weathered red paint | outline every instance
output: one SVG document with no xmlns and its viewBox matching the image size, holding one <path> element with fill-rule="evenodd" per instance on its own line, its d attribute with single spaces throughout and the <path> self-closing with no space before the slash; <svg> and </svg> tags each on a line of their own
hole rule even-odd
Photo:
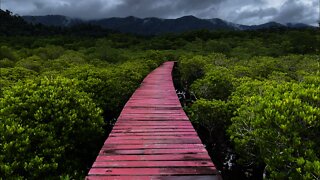
<svg viewBox="0 0 320 180">
<path fill-rule="evenodd" d="M 191 135 L 187 136 L 127 136 L 113 137 L 109 137 L 110 141 L 123 140 L 160 140 L 164 139 L 162 140 L 171 139 L 178 139 L 176 138 L 183 139 L 197 139 L 199 138 L 195 135 Z"/>
<path fill-rule="evenodd" d="M 187 126 L 191 125 L 191 123 L 187 121 L 177 121 L 171 122 L 155 121 L 143 121 L 133 120 L 131 121 L 123 121 L 116 124 L 116 125 L 120 126 L 118 125 L 133 125 L 137 126 L 144 125 L 164 125 L 162 126 L 169 125 L 189 125 Z"/>
<path fill-rule="evenodd" d="M 105 142 L 105 144 L 197 144 L 201 143 L 200 139 L 183 139 L 178 137 L 175 139 L 162 139 L 144 140 L 125 140 L 117 141 L 119 140 L 114 141 L 109 140 L 109 137 Z"/>
<path fill-rule="evenodd" d="M 203 148 L 195 148 L 191 149 L 192 148 L 188 149 L 145 149 L 127 150 L 122 150 L 106 149 L 102 149 L 99 153 L 99 154 L 104 155 L 122 154 L 127 155 L 131 155 L 129 154 L 136 155 L 140 154 L 142 155 L 146 155 L 151 154 L 149 155 L 158 154 L 174 154 L 172 153 L 181 154 L 185 154 L 200 153 L 204 153 L 207 151 Z"/>
<path fill-rule="evenodd" d="M 190 129 L 180 129 L 176 127 L 175 128 L 171 128 L 159 129 L 156 130 L 152 129 L 134 129 L 130 128 L 126 129 L 113 129 L 112 132 L 115 133 L 125 133 L 134 132 L 138 133 L 149 132 L 194 132 L 194 129 L 188 128 Z"/>
<path fill-rule="evenodd" d="M 118 137 L 131 135 L 136 136 L 165 136 L 172 135 L 176 136 L 193 135 L 198 135 L 194 132 L 155 132 L 157 133 L 153 132 L 143 132 L 141 133 L 130 132 L 126 133 L 113 133 L 109 134 L 109 137 Z"/>
<path fill-rule="evenodd" d="M 172 62 L 167 62 L 155 70 L 146 77 L 139 88 L 134 93 L 123 109 L 113 129 L 108 138 L 105 142 L 86 178 L 87 180 L 104 179 L 120 179 L 132 180 L 157 179 L 219 179 L 218 172 L 189 120 L 182 108 L 176 94 L 172 80 L 171 73 L 174 63 Z"/>
<path fill-rule="evenodd" d="M 140 126 L 134 127 L 136 126 L 131 126 L 127 125 L 129 126 L 115 126 L 114 129 L 115 130 L 127 129 L 128 130 L 144 130 L 159 129 L 189 129 L 194 130 L 192 126 L 191 125 L 189 126 L 172 125 L 164 126 Z M 157 130 L 153 130 L 155 131 Z"/>
<path fill-rule="evenodd" d="M 176 176 L 175 175 L 169 176 L 143 176 L 139 175 L 135 176 L 133 175 L 129 176 L 125 176 L 121 175 L 123 176 L 89 176 L 85 179 L 88 180 L 151 180 L 149 179 L 156 180 L 196 180 L 221 180 L 219 176 L 213 175 L 196 175 L 180 176 L 182 175 Z"/>
<path fill-rule="evenodd" d="M 201 144 L 155 144 L 137 145 L 112 145 L 106 144 L 101 148 L 104 149 L 120 150 L 125 149 L 182 149 L 187 148 L 185 149 L 192 148 L 203 148 L 203 145 Z"/>
<path fill-rule="evenodd" d="M 140 167 L 132 168 L 94 168 L 94 167 L 89 171 L 89 175 L 192 175 L 196 174 L 213 175 L 217 174 L 217 170 L 214 166 L 208 167 L 201 167 L 196 166 L 192 167 L 177 167 L 157 168 L 138 168 Z"/>
<path fill-rule="evenodd" d="M 99 155 L 96 160 L 97 161 L 143 161 L 171 161 L 175 160 L 180 161 L 187 161 L 192 160 L 196 161 L 201 160 L 210 160 L 210 158 L 206 153 L 203 153 L 199 154 L 174 154 L 150 155 L 116 155 L 118 154 L 112 155 Z"/>
<path fill-rule="evenodd" d="M 203 160 L 201 161 L 120 161 L 114 162 L 110 161 L 104 162 L 99 161 L 94 163 L 93 166 L 93 167 L 97 168 L 102 167 L 106 168 L 113 167 L 122 167 L 129 168 L 134 167 L 160 167 L 210 167 L 214 166 L 212 162 L 208 160 Z"/>
</svg>

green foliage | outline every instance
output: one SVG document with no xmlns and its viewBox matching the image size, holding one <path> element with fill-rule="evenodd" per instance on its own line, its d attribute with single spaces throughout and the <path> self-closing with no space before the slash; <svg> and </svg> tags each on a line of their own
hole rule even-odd
<svg viewBox="0 0 320 180">
<path fill-rule="evenodd" d="M 269 57 L 255 57 L 250 60 L 250 62 L 249 66 L 252 70 L 253 76 L 259 78 L 266 78 L 270 75 L 269 74 L 275 71 L 281 71 L 281 65 L 279 59 L 277 59 Z"/>
<path fill-rule="evenodd" d="M 50 45 L 45 47 L 40 47 L 34 50 L 34 54 L 40 57 L 41 59 L 46 60 L 51 59 L 55 59 L 59 57 L 64 53 L 64 49 L 62 48 L 63 47 Z"/>
<path fill-rule="evenodd" d="M 320 143 L 318 136 L 320 123 L 319 119 L 320 115 L 320 88 L 316 86 L 305 87 L 303 84 L 291 83 L 283 83 L 281 84 L 274 84 L 273 86 L 268 83 L 261 84 L 260 92 L 255 92 L 241 99 L 242 104 L 236 112 L 236 116 L 231 119 L 232 123 L 228 131 L 236 146 L 236 151 L 241 152 L 242 160 L 248 163 L 265 163 L 267 172 L 271 178 L 280 179 L 290 177 L 296 179 L 311 179 L 316 177 L 320 177 L 319 165 Z"/>
<path fill-rule="evenodd" d="M 34 71 L 20 67 L 16 67 L 14 68 L 0 68 L 0 98 L 2 95 L 2 91 L 3 93 L 4 89 L 13 85 L 19 81 L 28 78 L 32 78 L 36 77 L 37 73 Z"/>
<path fill-rule="evenodd" d="M 196 99 L 187 109 L 188 113 L 200 136 L 214 156 L 215 160 L 219 160 L 217 164 L 221 163 L 221 168 L 227 168 L 224 161 L 230 156 L 228 152 L 234 153 L 238 162 L 231 162 L 235 159 L 230 159 L 230 163 L 235 163 L 243 168 L 247 175 L 262 179 L 262 173 L 266 172 L 266 177 L 273 179 L 310 179 L 319 177 L 319 149 L 317 137 L 319 133 L 318 129 L 319 123 L 319 69 L 319 55 L 289 55 L 281 57 L 259 56 L 252 57 L 252 55 L 265 55 L 269 53 L 251 53 L 247 51 L 241 50 L 241 54 L 236 55 L 230 52 L 229 56 L 237 56 L 232 58 L 216 55 L 191 55 L 181 58 L 178 66 L 186 87 L 190 86 L 187 92 L 195 95 Z M 305 119 L 312 119 L 315 125 L 311 127 L 304 124 Z M 246 49 L 247 45 L 239 46 L 239 49 Z M 234 143 L 235 149 L 229 142 Z M 288 101 L 287 105 L 283 101 Z"/>
<path fill-rule="evenodd" d="M 254 77 L 252 70 L 250 67 L 242 65 L 236 65 L 232 67 L 231 66 L 231 71 L 233 75 L 237 78 L 248 77 Z"/>
<path fill-rule="evenodd" d="M 59 58 L 47 61 L 47 62 L 42 66 L 46 68 L 45 71 L 63 71 L 69 68 L 79 65 L 83 65 L 87 63 L 85 55 L 79 52 L 68 50 L 70 51 L 65 51 L 64 54 L 59 57 Z"/>
<path fill-rule="evenodd" d="M 179 70 L 181 74 L 181 79 L 184 83 L 188 84 L 192 84 L 192 82 L 201 77 L 204 76 L 205 72 L 205 67 L 209 60 L 207 57 L 201 56 L 195 56 L 191 58 L 189 57 L 181 57 L 180 61 L 179 62 Z"/>
<path fill-rule="evenodd" d="M 0 61 L 0 68 L 3 68 L 14 67 L 15 63 L 15 62 L 8 59 L 9 58 L 5 58 L 1 60 Z"/>
<path fill-rule="evenodd" d="M 49 78 L 45 77 L 19 83 L 4 92 L 4 96 L 0 100 L 0 140 L 1 144 L 0 149 L 0 173 L 3 178 L 23 178 L 38 179 L 46 176 L 57 177 L 62 173 L 78 174 L 83 173 L 76 170 L 85 165 L 90 157 L 95 155 L 95 147 L 100 145 L 95 143 L 101 138 L 103 131 L 103 120 L 100 115 L 102 111 L 96 106 L 86 93 L 79 91 L 77 81 L 59 77 L 55 78 Z"/>
<path fill-rule="evenodd" d="M 237 46 L 231 50 L 230 55 L 236 57 L 238 57 L 242 59 L 247 59 L 251 57 L 258 56 L 264 56 L 268 55 L 269 50 L 263 43 L 263 39 L 259 38 L 260 37 L 256 37 L 253 39 L 246 39 L 240 43 L 243 43 L 239 46 Z"/>
<path fill-rule="evenodd" d="M 177 52 L 169 51 L 163 51 L 153 50 L 149 50 L 142 53 L 144 54 L 140 55 L 142 56 L 137 58 L 142 59 L 143 59 L 147 61 L 148 62 L 142 62 L 140 63 L 145 63 L 149 65 L 151 64 L 149 63 L 153 63 L 154 65 L 150 67 L 153 69 L 157 67 L 164 62 L 169 61 L 175 61 L 180 57 L 175 53 Z"/>
<path fill-rule="evenodd" d="M 16 53 L 14 53 L 12 49 L 6 46 L 1 46 L 0 49 L 0 60 L 6 58 L 13 61 L 16 61 L 17 59 L 18 58 Z"/>
<path fill-rule="evenodd" d="M 84 91 L 90 94 L 96 104 L 100 107 L 106 112 L 115 114 L 119 113 L 121 109 L 134 91 L 138 87 L 140 83 L 143 79 L 148 73 L 151 69 L 145 63 L 139 62 L 129 62 L 116 66 L 112 66 L 108 68 L 98 68 L 91 66 L 77 66 L 73 68 L 68 69 L 63 73 L 66 77 L 70 78 L 74 78 L 80 80 L 80 88 Z"/>
<path fill-rule="evenodd" d="M 62 177 L 79 178 L 85 175 L 88 168 L 92 163 L 103 141 L 99 138 L 104 130 L 109 128 L 113 125 L 113 121 L 119 114 L 124 105 L 145 76 L 152 70 L 168 59 L 174 58 L 170 52 L 150 51 L 136 53 L 126 50 L 113 49 L 107 44 L 111 42 L 106 42 L 103 48 L 98 47 L 90 47 L 86 49 L 74 50 L 66 49 L 57 42 L 58 38 L 39 38 L 35 44 L 40 47 L 23 48 L 18 51 L 11 50 L 14 55 L 17 51 L 21 59 L 11 60 L 7 58 L 1 60 L 1 67 L 0 80 L 0 97 L 3 97 L 3 108 L 11 106 L 19 109 L 8 109 L 1 114 L 1 123 L 6 125 L 1 128 L 12 128 L 5 130 L 1 140 L 8 144 L 17 144 L 7 149 L 0 149 L 4 156 L 0 156 L 1 177 L 16 177 L 36 179 L 47 173 L 55 177 Z M 105 50 L 109 52 L 115 50 L 117 55 L 107 59 L 101 59 L 92 58 L 99 48 L 101 53 Z M 105 39 L 97 40 L 92 41 L 98 41 L 97 45 L 104 44 Z M 16 99 L 16 106 L 10 101 L 10 97 Z M 68 47 L 74 48 L 74 44 L 81 44 L 80 42 L 71 43 Z M 87 124 L 87 120 L 91 119 L 93 124 Z M 60 130 L 65 123 L 66 129 Z M 18 155 L 18 153 L 26 154 L 24 156 Z M 37 114 L 41 109 L 41 116 Z M 72 136 L 79 137 L 73 140 Z"/>
<path fill-rule="evenodd" d="M 280 83 L 284 81 L 284 82 L 288 82 L 294 80 L 290 77 L 289 77 L 287 73 L 285 73 L 277 71 L 273 71 L 272 73 L 268 75 L 268 79 L 278 81 Z"/>
<path fill-rule="evenodd" d="M 316 51 L 319 47 L 319 44 L 315 38 L 314 34 L 312 34 L 305 32 L 291 32 L 290 31 L 289 36 L 293 37 L 290 40 L 290 51 L 293 53 L 305 54 Z"/>
<path fill-rule="evenodd" d="M 112 63 L 124 62 L 125 61 L 129 59 L 125 56 L 123 54 L 121 50 L 111 47 L 111 42 L 107 40 L 103 39 L 97 41 L 97 45 L 91 49 L 90 48 L 91 53 L 89 57 L 90 58 L 94 59 L 98 59 Z"/>
<path fill-rule="evenodd" d="M 207 41 L 205 46 L 205 50 L 209 52 L 214 52 L 218 53 L 229 54 L 230 50 L 231 52 L 231 47 L 229 43 L 227 42 L 216 40 L 211 40 Z"/>
<path fill-rule="evenodd" d="M 32 70 L 36 72 L 40 72 L 41 71 L 43 62 L 41 58 L 37 56 L 33 56 L 23 59 L 19 60 L 16 64 L 17 67 L 24 67 L 24 68 Z"/>
<path fill-rule="evenodd" d="M 230 122 L 231 112 L 229 108 L 228 104 L 223 101 L 217 100 L 213 100 L 211 101 L 203 99 L 200 99 L 195 102 L 191 107 L 187 109 L 188 114 L 192 123 L 196 125 L 199 129 L 200 127 L 204 129 L 208 132 L 209 136 L 206 140 L 212 143 L 218 143 L 227 140 L 225 133 L 224 133 Z"/>
<path fill-rule="evenodd" d="M 232 78 L 231 72 L 226 68 L 222 67 L 214 67 L 209 69 L 207 74 L 201 79 L 196 80 L 191 86 L 191 91 L 195 94 L 197 98 L 214 99 L 223 100 L 227 100 L 229 96 L 232 92 L 233 91 Z"/>
<path fill-rule="evenodd" d="M 211 65 L 224 66 L 228 64 L 226 57 L 222 54 L 212 53 L 207 56 L 203 56 L 197 55 L 192 57 L 186 56 L 182 56 L 179 60 L 179 64 L 178 64 L 180 75 L 181 73 L 181 79 L 186 85 L 190 85 L 196 80 L 204 76 L 206 71 L 206 68 Z"/>
<path fill-rule="evenodd" d="M 318 75 L 308 75 L 310 76 L 306 76 L 304 77 L 302 82 L 307 86 L 316 86 L 320 84 L 320 76 Z"/>
</svg>

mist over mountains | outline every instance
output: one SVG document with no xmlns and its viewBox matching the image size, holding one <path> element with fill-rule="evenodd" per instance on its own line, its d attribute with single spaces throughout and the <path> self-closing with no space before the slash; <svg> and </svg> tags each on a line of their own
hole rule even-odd
<svg viewBox="0 0 320 180">
<path fill-rule="evenodd" d="M 93 20 L 84 20 L 58 15 L 48 15 L 46 16 L 22 16 L 23 19 L 29 23 L 34 24 L 42 24 L 47 26 L 66 27 L 71 27 L 75 25 L 84 24 L 89 24 L 99 26 L 105 29 L 109 29 L 119 31 L 125 33 L 130 33 L 144 35 L 154 35 L 168 33 L 178 33 L 193 30 L 207 29 L 208 30 L 254 30 L 276 28 L 316 28 L 306 24 L 298 23 L 294 23 L 282 24 L 275 22 L 271 22 L 259 25 L 251 25 L 253 26 L 237 24 L 220 19 L 216 18 L 210 19 L 202 19 L 192 16 L 184 16 L 180 18 L 174 19 L 164 19 L 152 17 L 148 18 L 139 18 L 132 16 L 127 17 L 123 18 L 109 18 Z"/>
</svg>

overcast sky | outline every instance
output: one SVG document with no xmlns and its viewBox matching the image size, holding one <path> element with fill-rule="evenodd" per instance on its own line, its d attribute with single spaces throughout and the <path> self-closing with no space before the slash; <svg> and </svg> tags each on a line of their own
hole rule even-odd
<svg viewBox="0 0 320 180">
<path fill-rule="evenodd" d="M 319 0 L 0 0 L 2 9 L 7 9 L 19 15 L 49 15 L 56 14 L 85 19 L 96 19 L 112 17 L 124 17 L 128 16 L 145 17 L 175 18 L 187 15 L 193 15 L 200 18 L 218 18 L 237 23 L 250 25 L 255 24 L 259 24 L 271 21 L 276 21 L 281 23 L 292 22 L 298 22 L 316 25 L 319 15 Z"/>
</svg>

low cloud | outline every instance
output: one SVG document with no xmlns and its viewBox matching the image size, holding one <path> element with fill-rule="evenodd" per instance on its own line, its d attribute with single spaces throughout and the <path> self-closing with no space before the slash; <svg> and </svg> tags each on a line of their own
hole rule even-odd
<svg viewBox="0 0 320 180">
<path fill-rule="evenodd" d="M 319 11 L 318 6 L 318 0 L 311 0 L 307 1 L 303 0 L 200 0 L 124 0 L 30 0 L 26 1 L 22 0 L 2 0 L 2 8 L 7 9 L 21 15 L 41 15 L 56 14 L 85 19 L 96 19 L 112 17 L 119 17 L 134 16 L 143 18 L 148 17 L 175 18 L 187 15 L 193 15 L 202 18 L 219 18 L 237 23 L 246 24 L 259 24 L 271 21 L 275 21 L 283 23 L 290 22 L 300 22 L 310 24 L 316 24 Z"/>
<path fill-rule="evenodd" d="M 309 24 L 314 24 L 317 22 L 317 18 L 319 13 L 319 8 L 318 10 L 319 5 L 314 1 L 307 1 L 291 0 L 287 0 L 280 8 L 278 13 L 273 17 L 273 20 L 279 22 L 283 23 L 288 22 L 297 22 Z"/>
</svg>

